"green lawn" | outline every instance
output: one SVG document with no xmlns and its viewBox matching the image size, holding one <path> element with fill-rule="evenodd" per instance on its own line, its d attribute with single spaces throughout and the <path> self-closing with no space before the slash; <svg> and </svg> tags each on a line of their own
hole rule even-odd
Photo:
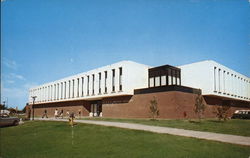
<svg viewBox="0 0 250 158">
<path fill-rule="evenodd" d="M 78 124 L 72 128 L 65 122 L 53 122 L 39 121 L 31 122 L 28 121 L 21 125 L 14 127 L 1 128 L 1 153 L 0 157 L 5 158 L 76 158 L 81 157 L 96 158 L 100 157 L 103 158 L 107 157 L 122 158 L 134 158 L 138 157 L 145 158 L 159 157 L 166 158 L 233 158 L 239 157 L 246 158 L 250 157 L 250 147 L 229 144 L 184 137 L 175 136 L 164 134 L 159 134 L 142 131 L 130 130 L 117 128 L 83 124 Z"/>
<path fill-rule="evenodd" d="M 85 118 L 85 119 L 109 121 L 122 122 L 136 123 L 150 125 L 168 127 L 172 127 L 177 128 L 194 130 L 201 131 L 205 131 L 219 133 L 229 134 L 246 136 L 250 136 L 250 120 L 243 120 L 235 119 L 224 121 L 226 122 L 215 120 L 217 119 L 205 119 L 200 122 L 197 120 L 190 121 L 188 120 L 165 120 L 161 119 L 161 120 L 140 119 L 124 119 L 104 118 Z"/>
</svg>

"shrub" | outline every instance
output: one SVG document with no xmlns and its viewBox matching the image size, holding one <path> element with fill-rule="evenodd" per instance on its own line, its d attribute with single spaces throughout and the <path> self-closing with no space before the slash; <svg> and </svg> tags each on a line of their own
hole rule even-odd
<svg viewBox="0 0 250 158">
<path fill-rule="evenodd" d="M 154 119 L 158 116 L 159 116 L 158 102 L 157 101 L 155 95 L 152 100 L 150 102 L 150 112 L 152 119 Z"/>
<path fill-rule="evenodd" d="M 231 107 L 229 106 L 218 106 L 216 109 L 215 113 L 216 113 L 217 118 L 221 121 L 222 120 L 226 121 L 229 117 L 229 111 Z"/>
<path fill-rule="evenodd" d="M 198 94 L 197 98 L 196 96 L 195 105 L 194 111 L 198 116 L 199 120 L 199 122 L 202 117 L 204 113 L 206 107 L 204 102 L 203 97 L 201 94 Z"/>
</svg>

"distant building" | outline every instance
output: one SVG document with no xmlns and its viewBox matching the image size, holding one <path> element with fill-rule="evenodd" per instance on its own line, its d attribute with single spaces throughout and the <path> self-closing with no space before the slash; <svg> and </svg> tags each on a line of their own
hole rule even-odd
<svg viewBox="0 0 250 158">
<path fill-rule="evenodd" d="M 49 116 L 53 116 L 55 108 L 63 111 L 66 115 L 66 110 L 73 111 L 82 116 L 99 117 L 97 116 L 112 117 L 149 117 L 149 104 L 154 96 L 157 100 L 161 118 L 182 118 L 184 112 L 190 117 L 195 117 L 193 107 L 197 94 L 202 93 L 206 102 L 209 106 L 205 115 L 208 117 L 215 117 L 213 112 L 216 105 L 232 106 L 232 110 L 245 108 L 250 108 L 250 78 L 249 78 L 226 67 L 213 61 L 209 60 L 176 67 L 168 65 L 156 67 L 152 67 L 130 61 L 123 61 L 72 76 L 31 88 L 29 91 L 29 106 L 33 104 L 31 96 L 37 96 L 34 107 L 35 116 L 41 116 L 46 108 Z"/>
</svg>

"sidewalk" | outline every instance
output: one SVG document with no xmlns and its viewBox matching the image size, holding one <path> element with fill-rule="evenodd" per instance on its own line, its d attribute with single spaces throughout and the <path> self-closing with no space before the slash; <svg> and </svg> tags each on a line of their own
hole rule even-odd
<svg viewBox="0 0 250 158">
<path fill-rule="evenodd" d="M 204 132 L 198 131 L 188 130 L 173 128 L 166 127 L 152 126 L 139 124 L 131 123 L 110 122 L 106 121 L 83 120 L 75 120 L 75 122 L 80 123 L 92 124 L 105 126 L 109 126 L 123 128 L 136 130 L 151 131 L 149 132 L 168 134 L 180 136 L 190 137 L 215 141 L 217 141 L 227 143 L 250 146 L 250 137 L 225 134 L 214 133 L 210 132 Z M 35 120 L 39 120 L 58 121 L 69 121 L 66 119 L 60 119 L 48 118 L 50 119 L 35 118 Z"/>
</svg>

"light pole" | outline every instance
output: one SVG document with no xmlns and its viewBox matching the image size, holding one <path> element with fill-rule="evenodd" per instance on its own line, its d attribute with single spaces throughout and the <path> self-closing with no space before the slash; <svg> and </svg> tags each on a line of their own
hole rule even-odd
<svg viewBox="0 0 250 158">
<path fill-rule="evenodd" d="M 32 120 L 34 120 L 34 106 L 35 100 L 37 96 L 31 96 L 33 100 L 32 111 Z"/>
</svg>

